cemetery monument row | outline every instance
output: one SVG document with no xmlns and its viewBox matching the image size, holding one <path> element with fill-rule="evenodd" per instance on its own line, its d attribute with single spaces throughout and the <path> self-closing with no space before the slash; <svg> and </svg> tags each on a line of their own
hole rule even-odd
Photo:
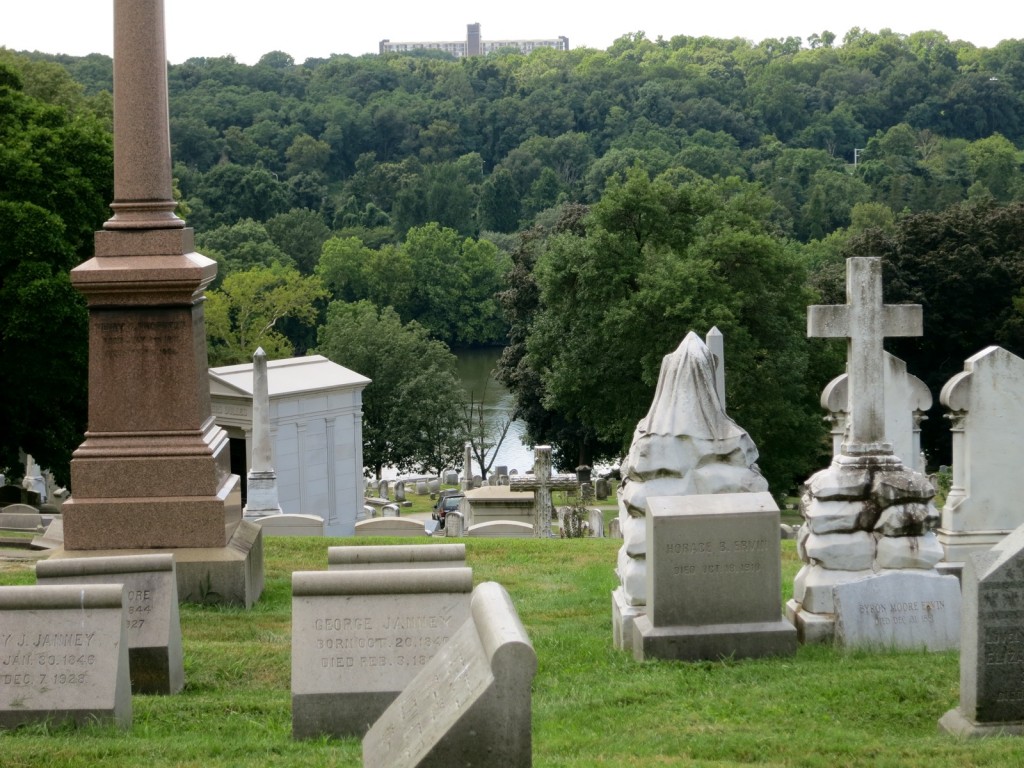
<svg viewBox="0 0 1024 768">
<path fill-rule="evenodd" d="M 216 593 L 225 601 L 251 605 L 262 589 L 262 543 L 259 527 L 242 520 L 238 477 L 230 472 L 227 435 L 213 421 L 208 388 L 203 293 L 216 274 L 216 263 L 194 251 L 193 233 L 176 215 L 172 189 L 163 0 L 116 0 L 114 10 L 114 214 L 95 235 L 95 257 L 72 270 L 72 283 L 86 298 L 89 315 L 88 430 L 71 463 L 73 497 L 63 504 L 64 550 L 58 557 L 88 550 L 164 549 L 175 550 L 180 595 L 185 600 Z"/>
<path fill-rule="evenodd" d="M 883 336 L 919 336 L 922 332 L 922 314 L 920 305 L 883 305 L 881 260 L 877 258 L 847 259 L 847 304 L 808 307 L 808 336 L 847 339 L 848 428 L 841 449 L 830 466 L 809 478 L 800 508 L 805 521 L 798 538 L 798 552 L 804 564 L 794 581 L 794 598 L 787 605 L 787 613 L 804 643 L 834 639 L 844 646 L 953 648 L 957 646 L 960 594 L 956 577 L 940 575 L 934 568 L 943 552 L 932 530 L 938 521 L 932 484 L 925 476 L 908 468 L 895 456 L 886 435 Z"/>
</svg>

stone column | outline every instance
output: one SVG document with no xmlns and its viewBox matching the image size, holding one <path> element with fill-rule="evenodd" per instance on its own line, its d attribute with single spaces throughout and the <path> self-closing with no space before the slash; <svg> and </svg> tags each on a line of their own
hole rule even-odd
<svg viewBox="0 0 1024 768">
<path fill-rule="evenodd" d="M 114 215 L 95 236 L 95 257 L 71 271 L 72 284 L 85 296 L 89 310 L 89 426 L 83 443 L 74 455 L 71 468 L 73 498 L 64 505 L 65 547 L 69 550 L 180 547 L 224 547 L 241 519 L 239 480 L 230 471 L 227 434 L 212 421 L 208 386 L 203 291 L 216 276 L 216 263 L 194 252 L 193 233 L 174 213 L 168 126 L 166 62 L 162 0 L 114 0 Z"/>
<path fill-rule="evenodd" d="M 461 485 L 464 492 L 473 489 L 473 480 L 472 463 L 473 457 L 472 444 L 466 441 L 464 448 L 463 476 Z"/>
</svg>

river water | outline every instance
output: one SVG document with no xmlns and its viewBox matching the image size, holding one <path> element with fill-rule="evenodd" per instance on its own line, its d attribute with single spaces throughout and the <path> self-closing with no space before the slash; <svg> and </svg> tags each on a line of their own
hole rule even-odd
<svg viewBox="0 0 1024 768">
<path fill-rule="evenodd" d="M 493 374 L 502 348 L 489 348 L 457 350 L 457 374 L 467 394 L 472 394 L 476 402 L 483 398 L 485 419 L 494 428 L 511 414 L 513 407 L 512 396 L 504 386 L 494 378 Z M 520 421 L 514 421 L 511 426 L 491 467 L 502 465 L 516 469 L 522 474 L 533 466 L 533 451 L 522 443 L 526 425 Z"/>
</svg>

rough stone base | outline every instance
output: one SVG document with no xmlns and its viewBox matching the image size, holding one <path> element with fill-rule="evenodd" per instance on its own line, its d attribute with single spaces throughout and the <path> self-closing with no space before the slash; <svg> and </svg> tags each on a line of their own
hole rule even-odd
<svg viewBox="0 0 1024 768">
<path fill-rule="evenodd" d="M 815 614 L 803 610 L 801 604 L 795 600 L 789 600 L 785 606 L 786 619 L 796 628 L 798 643 L 803 644 L 830 644 L 834 642 L 835 630 L 835 619 L 833 614 Z"/>
<path fill-rule="evenodd" d="M 636 618 L 645 614 L 646 606 L 639 606 L 629 605 L 626 600 L 621 586 L 612 591 L 612 622 L 614 647 L 619 650 L 633 651 L 633 624 Z"/>
<path fill-rule="evenodd" d="M 978 738 L 994 736 L 1024 736 L 1024 722 L 1013 722 L 979 723 L 971 720 L 964 716 L 960 709 L 956 708 L 948 711 L 938 721 L 939 731 L 965 738 Z"/>
<path fill-rule="evenodd" d="M 713 660 L 724 658 L 754 658 L 795 655 L 797 647 L 797 632 L 791 624 L 781 619 L 776 622 L 695 626 L 654 627 L 647 615 L 636 617 L 633 626 L 633 654 L 637 661 L 653 658 L 688 661 Z"/>
<path fill-rule="evenodd" d="M 179 602 L 238 605 L 250 608 L 260 597 L 264 584 L 263 545 L 261 528 L 257 524 L 243 520 L 238 525 L 227 546 L 211 548 L 82 550 L 69 551 L 63 548 L 54 549 L 50 558 L 59 559 L 82 557 L 120 556 L 138 554 L 170 553 L 174 554 Z"/>
<path fill-rule="evenodd" d="M 295 739 L 317 738 L 327 736 L 338 738 L 353 737 L 362 738 L 398 696 L 398 692 L 361 692 L 357 693 L 292 694 L 292 734 Z"/>
</svg>

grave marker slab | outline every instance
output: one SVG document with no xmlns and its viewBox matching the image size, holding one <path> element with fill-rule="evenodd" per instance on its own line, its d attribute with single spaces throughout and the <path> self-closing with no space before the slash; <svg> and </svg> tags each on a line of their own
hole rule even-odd
<svg viewBox="0 0 1024 768">
<path fill-rule="evenodd" d="M 81 725 L 99 722 L 129 727 L 132 716 L 128 650 L 123 618 L 123 586 L 118 584 L 76 586 L 0 586 L 0 728 L 8 729 L 31 723 L 52 723 L 72 722 Z"/>
<path fill-rule="evenodd" d="M 962 572 L 963 616 L 960 639 L 960 706 L 946 713 L 939 721 L 940 729 L 959 736 L 1024 735 L 1024 594 L 1024 526 L 1018 528 L 988 552 L 971 555 Z"/>
<path fill-rule="evenodd" d="M 895 570 L 836 585 L 832 588 L 836 617 L 835 642 L 844 648 L 885 649 L 925 649 L 929 651 L 951 650 L 958 648 L 961 599 L 959 582 L 955 576 L 937 576 L 920 570 Z"/>
<path fill-rule="evenodd" d="M 365 768 L 420 768 L 476 765 L 527 768 L 532 765 L 531 683 L 537 667 L 536 653 L 505 589 L 495 582 L 485 582 L 473 590 L 472 616 L 411 682 L 363 738 L 363 764 Z"/>
<path fill-rule="evenodd" d="M 633 650 L 635 659 L 656 658 L 690 660 L 790 655 L 796 652 L 796 629 L 782 618 L 781 593 L 781 560 L 779 544 L 779 510 L 769 492 L 648 497 L 647 524 L 647 615 L 637 616 L 633 623 Z"/>
<path fill-rule="evenodd" d="M 293 737 L 298 738 L 363 735 L 413 678 L 453 637 L 469 616 L 473 572 L 468 568 L 299 572 L 292 575 L 292 699 Z"/>
<path fill-rule="evenodd" d="M 361 521 L 355 524 L 355 536 L 407 536 L 412 537 L 427 536 L 423 521 L 409 518 L 393 517 L 381 517 Z"/>
<path fill-rule="evenodd" d="M 328 571 L 338 571 L 420 568 L 442 568 L 465 567 L 466 553 L 465 544 L 431 544 L 425 545 L 338 546 L 328 548 Z"/>
<path fill-rule="evenodd" d="M 73 584 L 122 584 L 125 589 L 125 605 L 124 622 L 128 647 L 132 693 L 176 694 L 184 687 L 182 644 L 174 557 L 170 554 L 150 554 L 40 561 L 36 566 L 37 582 L 42 585 Z"/>
</svg>

